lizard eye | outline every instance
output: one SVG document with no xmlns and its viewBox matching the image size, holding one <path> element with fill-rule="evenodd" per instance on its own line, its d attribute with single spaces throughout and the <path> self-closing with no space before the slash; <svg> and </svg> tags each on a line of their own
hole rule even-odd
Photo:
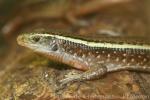
<svg viewBox="0 0 150 100">
<path fill-rule="evenodd" d="M 58 46 L 59 45 L 55 44 L 53 46 L 52 44 L 52 49 L 50 50 L 54 51 L 57 51 L 58 50 Z"/>
<path fill-rule="evenodd" d="M 33 38 L 34 42 L 38 42 L 40 39 L 40 37 L 35 37 Z"/>
</svg>

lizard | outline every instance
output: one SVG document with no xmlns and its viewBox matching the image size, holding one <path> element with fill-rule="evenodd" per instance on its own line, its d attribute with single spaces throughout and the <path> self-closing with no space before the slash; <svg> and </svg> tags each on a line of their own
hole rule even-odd
<svg viewBox="0 0 150 100">
<path fill-rule="evenodd" d="M 124 70 L 138 71 L 143 72 L 150 72 L 150 40 L 144 37 L 122 37 L 118 36 L 114 37 L 104 36 L 95 36 L 97 37 L 91 36 L 86 36 L 61 32 L 57 32 L 53 31 L 51 32 L 31 32 L 24 33 L 18 36 L 17 41 L 19 45 L 23 46 L 43 55 L 47 56 L 50 60 L 52 60 L 63 63 L 75 68 L 83 71 L 84 72 L 80 74 L 76 74 L 66 78 L 65 78 L 59 81 L 63 85 L 67 84 L 71 82 L 80 81 L 84 81 L 99 78 L 108 73 L 113 72 Z"/>
</svg>

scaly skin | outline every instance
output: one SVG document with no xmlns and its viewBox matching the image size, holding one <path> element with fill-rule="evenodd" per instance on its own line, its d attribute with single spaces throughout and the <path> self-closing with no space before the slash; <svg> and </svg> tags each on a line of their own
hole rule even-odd
<svg viewBox="0 0 150 100">
<path fill-rule="evenodd" d="M 42 32 L 40 33 L 29 33 L 21 35 L 17 38 L 18 43 L 21 45 L 46 56 L 52 60 L 60 62 L 68 65 L 75 68 L 86 71 L 84 73 L 70 77 L 67 78 L 60 81 L 62 85 L 66 84 L 70 82 L 78 81 L 89 80 L 99 77 L 109 72 L 124 70 L 130 70 L 137 71 L 150 72 L 150 43 L 149 39 L 136 38 L 132 37 L 85 37 L 78 35 L 74 35 L 58 32 Z"/>
</svg>

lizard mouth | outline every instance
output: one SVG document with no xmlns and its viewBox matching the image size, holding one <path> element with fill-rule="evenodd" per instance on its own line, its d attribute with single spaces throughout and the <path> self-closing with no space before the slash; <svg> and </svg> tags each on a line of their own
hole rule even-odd
<svg viewBox="0 0 150 100">
<path fill-rule="evenodd" d="M 31 47 L 36 49 L 38 46 L 38 45 L 31 42 L 30 39 L 28 39 L 25 35 L 21 35 L 17 37 L 17 43 L 22 46 L 29 48 L 31 48 Z"/>
<path fill-rule="evenodd" d="M 19 37 L 18 35 L 17 42 L 18 44 L 26 48 L 28 48 L 36 52 L 42 53 L 40 52 L 46 52 L 44 53 L 49 52 L 50 53 L 51 52 L 50 48 L 49 48 L 45 46 L 43 46 L 39 44 L 33 43 L 31 39 L 30 41 L 30 38 L 28 36 L 24 35 L 20 35 Z"/>
<path fill-rule="evenodd" d="M 22 46 L 26 46 L 25 45 L 27 41 L 25 41 L 25 39 L 23 35 L 21 35 L 17 37 L 17 43 Z"/>
<path fill-rule="evenodd" d="M 17 42 L 19 45 L 27 47 L 30 46 L 30 45 L 36 47 L 34 46 L 39 46 L 35 43 L 34 43 L 28 34 L 21 34 L 23 35 L 19 35 L 17 38 Z"/>
</svg>

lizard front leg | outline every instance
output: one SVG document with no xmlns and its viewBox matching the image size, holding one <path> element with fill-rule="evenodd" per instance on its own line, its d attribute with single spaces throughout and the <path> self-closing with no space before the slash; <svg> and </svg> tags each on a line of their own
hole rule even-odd
<svg viewBox="0 0 150 100">
<path fill-rule="evenodd" d="M 65 85 L 70 84 L 77 81 L 83 81 L 90 80 L 98 78 L 107 73 L 107 69 L 106 66 L 105 66 L 101 64 L 96 64 L 98 65 L 93 66 L 88 70 L 85 72 L 84 72 L 81 74 L 71 75 L 73 76 L 60 80 L 60 86 L 64 86 Z"/>
</svg>

